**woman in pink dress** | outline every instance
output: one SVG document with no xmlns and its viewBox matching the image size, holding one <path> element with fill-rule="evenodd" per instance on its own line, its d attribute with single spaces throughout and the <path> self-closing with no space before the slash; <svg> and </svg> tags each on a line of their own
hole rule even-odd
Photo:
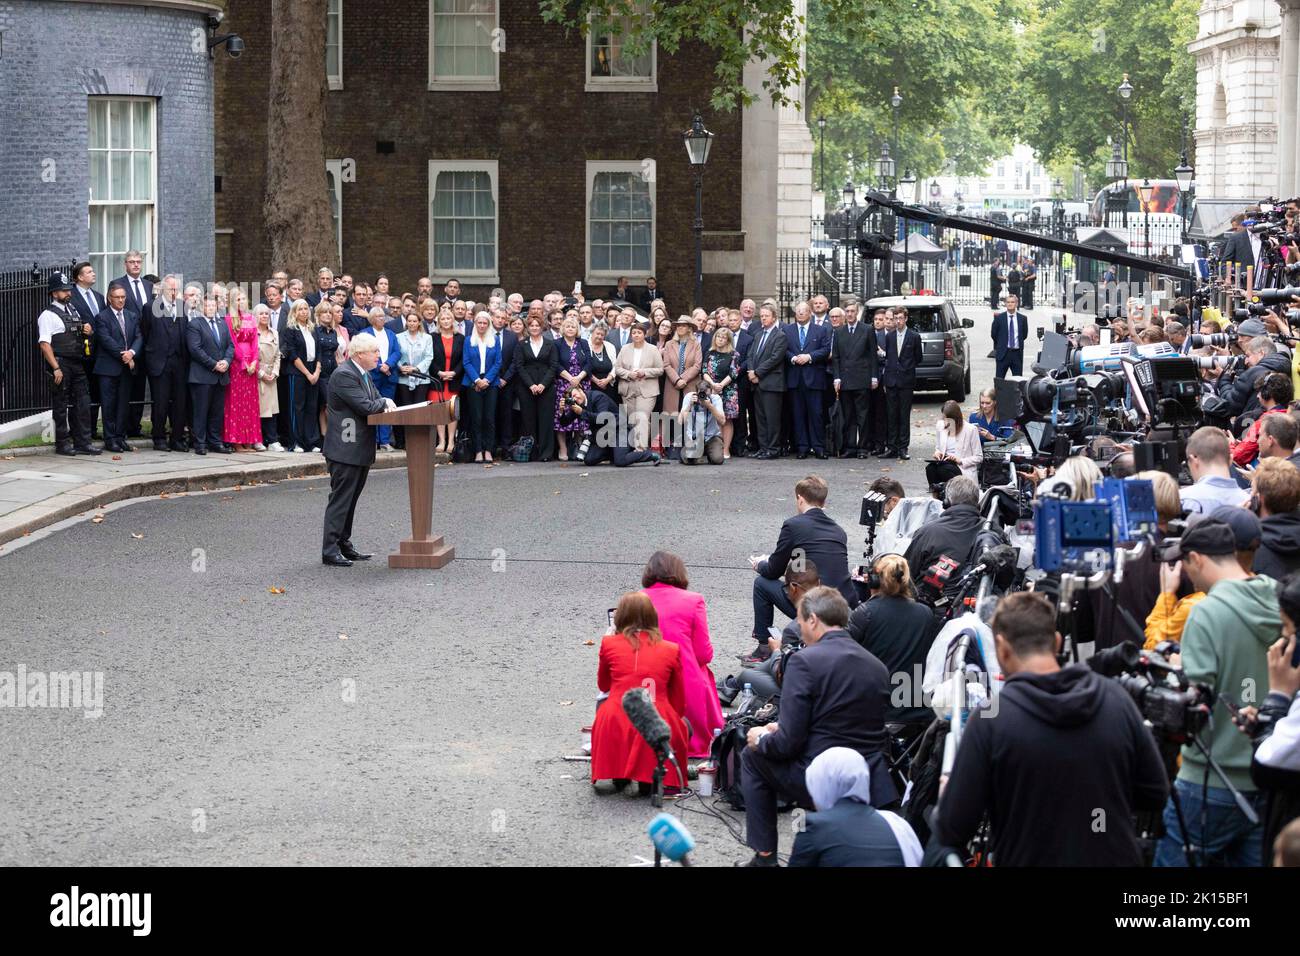
<svg viewBox="0 0 1300 956">
<path fill-rule="evenodd" d="M 258 384 L 259 345 L 256 319 L 247 309 L 247 296 L 243 292 L 232 293 L 230 313 L 227 318 L 235 353 L 230 372 L 230 382 L 227 390 L 223 431 L 223 442 L 234 445 L 234 451 L 247 452 L 261 440 L 260 403 Z"/>
<path fill-rule="evenodd" d="M 715 729 L 723 728 L 724 720 L 714 677 L 708 666 L 713 657 L 705 603 L 701 594 L 688 590 L 687 568 L 677 555 L 657 550 L 649 560 L 643 572 L 642 581 L 644 592 L 655 606 L 663 638 L 678 645 L 685 688 L 685 714 L 691 729 L 689 757 L 703 757 L 709 755 Z"/>
</svg>

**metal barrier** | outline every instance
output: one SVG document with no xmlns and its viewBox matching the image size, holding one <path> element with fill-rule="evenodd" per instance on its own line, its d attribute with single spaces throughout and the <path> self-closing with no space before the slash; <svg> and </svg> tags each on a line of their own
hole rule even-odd
<svg viewBox="0 0 1300 956">
<path fill-rule="evenodd" d="M 31 269 L 0 272 L 0 424 L 49 410 L 51 381 L 37 346 L 37 319 L 48 300 L 47 285 L 50 275 L 60 270 L 71 276 L 71 264 L 39 268 L 34 264 Z"/>
</svg>

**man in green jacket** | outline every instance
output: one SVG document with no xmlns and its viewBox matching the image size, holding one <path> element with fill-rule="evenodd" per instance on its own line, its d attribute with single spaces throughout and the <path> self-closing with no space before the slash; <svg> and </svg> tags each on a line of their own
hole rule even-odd
<svg viewBox="0 0 1300 956">
<path fill-rule="evenodd" d="M 1165 550 L 1165 561 L 1181 560 L 1196 590 L 1208 594 L 1190 613 L 1182 636 L 1181 663 L 1190 681 L 1206 684 L 1238 706 L 1257 704 L 1268 691 L 1267 649 L 1280 635 L 1281 621 L 1275 582 L 1270 578 L 1250 575 L 1237 560 L 1237 543 L 1231 527 L 1223 520 L 1208 518 L 1191 525 L 1180 540 Z M 1198 748 L 1185 745 L 1173 796 L 1164 811 L 1165 834 L 1155 853 L 1155 866 L 1188 866 L 1183 847 L 1183 832 L 1173 800 L 1178 799 L 1198 865 L 1262 866 L 1261 826 L 1250 821 Z M 1214 704 L 1211 727 L 1201 733 L 1201 740 L 1232 783 L 1252 806 L 1259 807 L 1259 795 L 1250 778 L 1252 752 L 1249 739 L 1237 730 L 1226 707 Z"/>
</svg>

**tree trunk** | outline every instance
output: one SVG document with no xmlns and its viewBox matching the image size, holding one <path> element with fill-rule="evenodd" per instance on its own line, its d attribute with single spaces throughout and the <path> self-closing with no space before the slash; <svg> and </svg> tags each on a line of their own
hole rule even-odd
<svg viewBox="0 0 1300 956">
<path fill-rule="evenodd" d="M 325 163 L 324 130 L 326 88 L 326 0 L 271 0 L 272 31 L 268 113 L 268 142 L 266 188 L 263 213 L 270 243 L 271 267 L 304 279 L 310 288 L 317 269 L 325 265 L 339 272 Z"/>
</svg>

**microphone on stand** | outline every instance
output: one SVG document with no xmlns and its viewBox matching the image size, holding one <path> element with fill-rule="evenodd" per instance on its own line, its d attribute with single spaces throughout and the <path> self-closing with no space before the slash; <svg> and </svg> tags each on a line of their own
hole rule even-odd
<svg viewBox="0 0 1300 956">
<path fill-rule="evenodd" d="M 622 707 L 630 722 L 655 753 L 663 759 L 672 759 L 671 748 L 671 730 L 658 711 L 645 688 L 634 688 L 623 694 Z"/>
<path fill-rule="evenodd" d="M 695 848 L 696 842 L 685 826 L 677 817 L 661 812 L 648 825 L 647 831 L 656 849 L 656 854 L 665 857 L 670 861 L 679 862 L 684 866 L 692 865 L 688 854 Z"/>
</svg>

